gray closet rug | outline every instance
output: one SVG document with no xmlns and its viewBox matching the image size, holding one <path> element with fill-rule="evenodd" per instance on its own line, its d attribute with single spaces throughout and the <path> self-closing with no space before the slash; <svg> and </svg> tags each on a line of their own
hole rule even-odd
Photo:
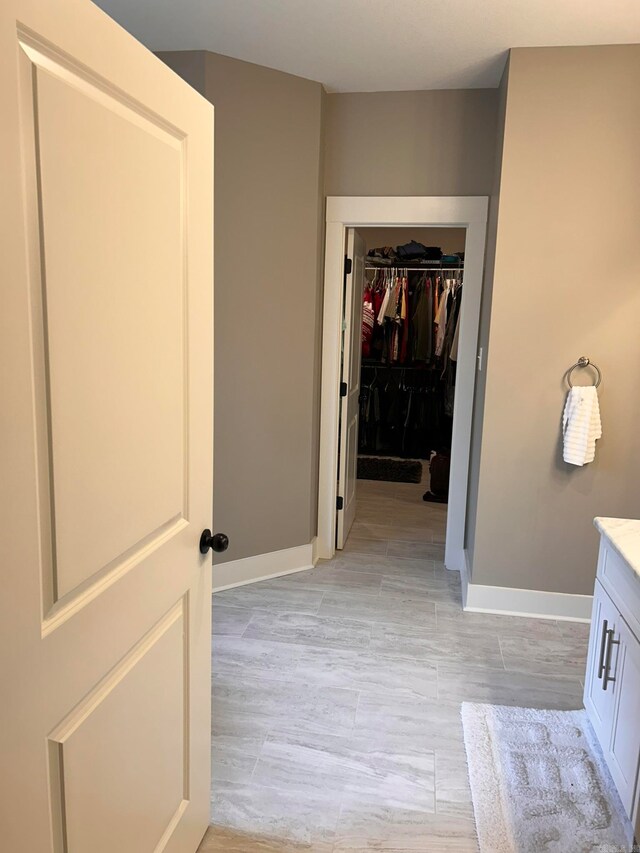
<svg viewBox="0 0 640 853">
<path fill-rule="evenodd" d="M 472 796 L 481 853 L 581 853 L 585 851 L 627 853 L 632 850 L 632 832 L 584 711 L 549 711 L 467 703 L 463 703 L 461 711 Z"/>
<path fill-rule="evenodd" d="M 384 457 L 360 456 L 357 463 L 357 479 L 363 479 L 395 482 L 420 483 L 422 479 L 422 462 L 415 460 L 407 460 Z"/>
</svg>

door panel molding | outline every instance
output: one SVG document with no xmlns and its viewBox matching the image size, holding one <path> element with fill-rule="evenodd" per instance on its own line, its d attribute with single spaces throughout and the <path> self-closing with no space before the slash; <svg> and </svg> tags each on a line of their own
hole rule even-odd
<svg viewBox="0 0 640 853">
<path fill-rule="evenodd" d="M 83 609 L 126 575 L 141 564 L 189 526 L 189 522 L 181 516 L 168 522 L 118 558 L 113 565 L 108 565 L 100 572 L 88 579 L 60 600 L 52 603 L 50 609 L 45 613 L 42 623 L 42 637 L 46 637 Z"/>
<path fill-rule="evenodd" d="M 115 760 L 110 753 L 126 748 L 130 755 L 137 748 L 159 750 L 166 756 L 172 746 L 164 741 L 154 743 L 153 714 L 173 712 L 181 715 L 181 743 L 173 760 L 173 794 L 177 800 L 157 835 L 167 839 L 189 802 L 189 697 L 187 673 L 189 657 L 189 598 L 187 594 L 178 601 L 90 693 L 81 700 L 47 737 L 54 851 L 60 853 L 75 849 L 85 849 L 87 839 L 73 841 L 69 825 L 80 823 L 79 833 L 94 831 L 109 833 L 113 828 L 87 813 L 91 808 L 91 792 L 83 790 L 74 765 L 81 759 L 86 771 L 89 755 L 94 772 L 100 761 Z M 135 691 L 137 719 L 127 719 L 127 729 L 120 732 L 111 730 L 106 736 L 116 736 L 112 743 L 101 743 L 105 737 L 103 723 L 110 710 L 107 705 L 120 703 L 119 716 L 124 719 L 128 716 L 128 709 L 119 693 L 126 689 L 132 679 L 139 682 Z M 134 761 L 138 774 L 152 776 L 167 770 L 166 766 L 154 767 L 147 752 Z M 170 695 L 177 682 L 172 672 L 166 673 L 168 652 L 157 647 L 163 643 L 182 673 L 180 695 Z M 140 707 L 147 699 L 148 685 L 154 678 L 158 702 L 146 707 Z M 86 796 L 88 800 L 79 807 L 78 800 Z M 166 685 L 158 681 L 158 674 L 166 680 Z M 133 784 L 135 780 L 125 779 L 124 784 Z M 79 745 L 75 742 L 79 738 L 85 741 Z M 159 851 L 164 848 L 159 845 L 153 849 Z M 117 796 L 127 796 L 125 790 Z M 74 759 L 74 751 L 81 753 Z M 85 731 L 92 726 L 93 732 Z M 96 719 L 101 714 L 103 721 Z"/>
<path fill-rule="evenodd" d="M 18 43 L 30 61 L 32 65 L 48 72 L 78 89 L 88 96 L 115 111 L 119 111 L 122 116 L 142 127 L 149 132 L 156 133 L 166 141 L 169 136 L 179 148 L 188 134 L 114 84 L 58 47 L 52 42 L 18 22 L 17 29 Z"/>
</svg>

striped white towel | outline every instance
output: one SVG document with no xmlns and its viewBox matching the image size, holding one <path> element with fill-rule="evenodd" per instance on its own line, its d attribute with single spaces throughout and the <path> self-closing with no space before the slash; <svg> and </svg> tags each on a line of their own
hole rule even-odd
<svg viewBox="0 0 640 853">
<path fill-rule="evenodd" d="M 598 398 L 596 386 L 574 386 L 568 393 L 563 415 L 563 430 L 564 440 L 563 457 L 565 462 L 580 466 L 595 460 L 595 443 L 602 435 L 602 431 Z"/>
</svg>

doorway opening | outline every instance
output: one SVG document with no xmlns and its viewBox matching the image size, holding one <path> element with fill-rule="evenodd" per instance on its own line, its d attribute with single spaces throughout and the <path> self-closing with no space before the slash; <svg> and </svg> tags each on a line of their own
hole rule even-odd
<svg viewBox="0 0 640 853">
<path fill-rule="evenodd" d="M 464 271 L 465 228 L 349 228 L 346 234 L 348 263 L 344 280 L 341 399 L 338 451 L 338 508 L 336 512 L 336 549 L 342 551 L 443 562 L 446 527 L 456 377 Z"/>
<path fill-rule="evenodd" d="M 477 359 L 477 347 L 488 200 L 483 197 L 336 197 L 327 199 L 318 529 L 317 552 L 320 558 L 331 559 L 346 540 L 357 513 L 359 490 L 361 495 L 361 519 L 366 516 L 367 495 L 395 487 L 358 480 L 356 469 L 381 465 L 365 460 L 367 445 L 381 451 L 398 476 L 408 476 L 404 462 L 419 462 L 423 470 L 411 499 L 420 498 L 420 512 L 431 511 L 434 536 L 445 543 L 444 562 L 448 569 L 463 571 L 466 565 L 465 531 L 470 440 Z M 421 330 L 432 335 L 431 342 L 421 339 L 419 353 L 424 356 L 429 344 L 433 350 L 428 358 L 416 359 L 415 340 L 398 334 L 404 310 L 407 319 L 411 310 L 409 288 L 417 288 L 426 271 L 432 272 L 428 300 L 421 308 L 426 318 Z M 375 301 L 366 309 L 364 299 L 365 278 L 372 288 L 380 287 L 376 302 L 390 291 L 397 315 L 393 319 L 387 302 L 377 333 L 373 327 L 367 356 L 362 360 L 363 310 L 375 313 Z M 419 392 L 420 387 L 434 404 L 403 431 L 408 413 L 383 416 L 380 390 L 388 391 L 384 405 L 400 405 L 425 403 Z M 403 238 L 446 249 L 450 266 L 435 258 L 414 257 L 412 265 L 395 247 L 404 245 Z M 456 321 L 447 330 L 446 313 L 433 323 L 433 310 L 439 310 L 442 303 Z M 420 424 L 430 420 L 431 437 L 422 435 Z M 432 484 L 428 466 L 433 452 L 440 456 L 435 458 Z M 400 293 L 406 288 L 407 306 L 398 301 L 398 278 Z M 432 492 L 436 500 L 421 501 L 425 493 Z M 371 397 L 371 385 L 378 388 L 377 413 L 375 395 Z M 442 413 L 439 427 L 433 422 L 434 414 Z M 455 367 L 450 357 L 455 336 Z M 373 358 L 385 364 L 368 364 L 373 348 Z M 401 528 L 401 517 L 395 517 L 391 524 Z M 395 516 L 401 516 L 401 507 L 392 506 Z M 378 255 L 368 256 L 369 249 L 379 249 Z M 395 254 L 384 251 L 385 244 L 395 250 Z M 442 337 L 450 335 L 446 351 Z M 354 535 L 367 530 L 357 525 Z M 369 549 L 386 547 L 370 544 Z M 447 504 L 437 501 L 447 496 Z"/>
</svg>

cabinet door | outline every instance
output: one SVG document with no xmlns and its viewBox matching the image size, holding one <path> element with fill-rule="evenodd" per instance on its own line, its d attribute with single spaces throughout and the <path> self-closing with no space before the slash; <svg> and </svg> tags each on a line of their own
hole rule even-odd
<svg viewBox="0 0 640 853">
<path fill-rule="evenodd" d="M 617 654 L 612 654 L 609 676 L 614 679 L 616 698 L 612 726 L 609 755 L 607 759 L 611 773 L 628 816 L 632 818 L 640 757 L 640 642 L 631 631 L 624 621 L 620 619 L 615 639 L 618 641 Z"/>
<path fill-rule="evenodd" d="M 609 655 L 609 675 L 616 668 L 619 645 L 611 645 L 611 638 L 617 639 L 619 626 L 622 620 L 615 606 L 597 579 L 595 585 L 587 670 L 585 683 L 584 702 L 589 718 L 606 757 L 609 749 L 618 681 L 605 676 L 606 659 Z"/>
</svg>

